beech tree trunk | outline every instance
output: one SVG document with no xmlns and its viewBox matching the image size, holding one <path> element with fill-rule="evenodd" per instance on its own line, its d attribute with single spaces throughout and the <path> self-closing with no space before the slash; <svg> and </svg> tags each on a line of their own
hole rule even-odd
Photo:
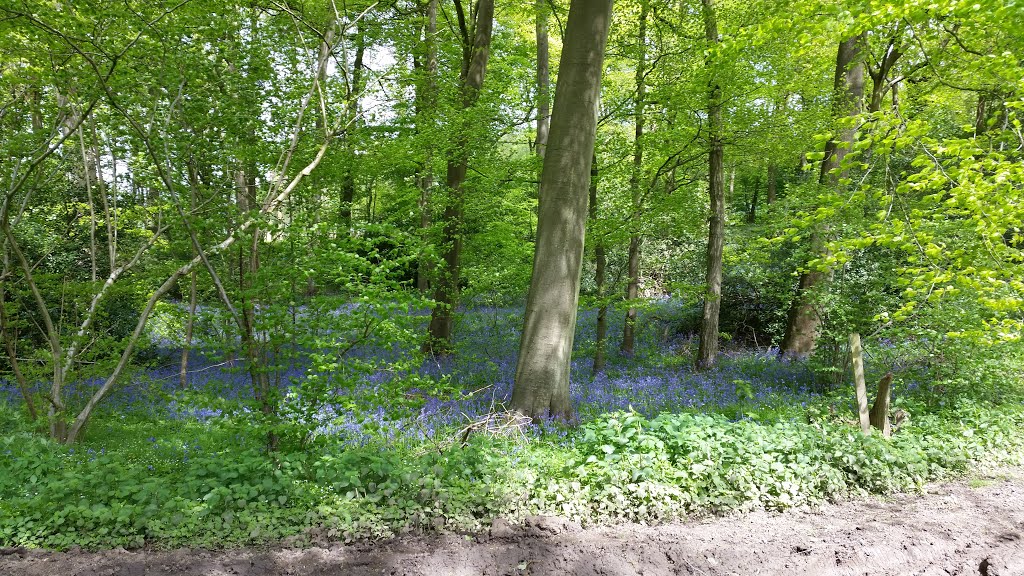
<svg viewBox="0 0 1024 576">
<path fill-rule="evenodd" d="M 801 274 L 796 294 L 788 311 L 786 331 L 780 347 L 780 354 L 801 357 L 809 355 L 815 346 L 820 320 L 816 301 L 816 293 L 821 285 L 831 276 L 828 272 L 819 270 L 806 270 Z M 860 47 L 865 38 L 862 34 L 841 42 L 838 50 L 834 84 L 835 89 L 833 113 L 835 118 L 859 114 L 864 91 L 864 68 L 860 56 Z M 841 139 L 833 139 L 826 144 L 818 183 L 827 186 L 838 186 L 839 176 L 836 172 L 854 139 L 854 131 L 846 128 L 841 135 Z M 812 255 L 822 255 L 825 251 L 822 231 L 816 229 L 810 236 L 810 247 Z M 845 142 L 847 146 L 839 146 L 840 142 Z"/>
<path fill-rule="evenodd" d="M 463 229 L 464 183 L 468 169 L 469 155 L 468 127 L 464 126 L 457 129 L 456 141 L 447 163 L 446 185 L 449 196 L 445 204 L 443 233 L 444 261 L 437 275 L 434 297 L 435 305 L 428 328 L 428 337 L 423 349 L 429 353 L 446 354 L 452 350 L 452 331 L 455 308 L 458 302 Z M 486 72 L 493 26 L 494 0 L 478 0 L 472 30 L 468 27 L 461 0 L 454 1 L 462 37 L 463 55 L 460 82 L 463 110 L 473 108 L 478 98 Z"/>
<path fill-rule="evenodd" d="M 608 0 L 572 0 L 570 7 L 555 96 L 550 135 L 541 178 L 541 195 L 545 199 L 540 209 L 531 284 L 528 296 L 511 406 L 529 417 L 553 416 L 571 418 L 572 408 L 569 392 L 570 366 L 577 312 L 594 146 L 604 52 L 610 24 L 612 2 Z"/>
<path fill-rule="evenodd" d="M 633 356 L 635 349 L 635 338 L 637 310 L 633 305 L 639 294 L 640 264 L 642 239 L 639 230 L 642 207 L 641 179 L 643 167 L 643 152 L 642 141 L 645 127 L 646 69 L 646 54 L 647 22 L 649 5 L 647 0 L 641 0 L 637 44 L 637 63 L 635 75 L 635 85 L 636 95 L 634 113 L 634 143 L 632 171 L 630 177 L 631 201 L 633 210 L 631 223 L 634 229 L 629 242 L 627 265 L 628 277 L 626 298 L 630 305 L 626 313 L 620 350 L 624 355 Z"/>
<path fill-rule="evenodd" d="M 724 173 L 722 131 L 721 88 L 717 80 L 713 76 L 709 83 L 708 130 L 709 139 L 709 190 L 710 212 L 704 300 L 699 335 L 699 347 L 695 365 L 699 369 L 707 369 L 715 364 L 718 348 L 719 314 L 720 316 L 725 213 L 724 198 Z M 706 39 L 712 54 L 719 41 L 713 0 L 702 0 Z M 714 58 L 709 56 L 705 62 L 710 74 L 714 74 Z"/>
</svg>

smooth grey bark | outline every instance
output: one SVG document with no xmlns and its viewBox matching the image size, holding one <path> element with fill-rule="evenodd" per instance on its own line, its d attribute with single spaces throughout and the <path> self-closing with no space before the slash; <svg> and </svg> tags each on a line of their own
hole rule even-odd
<svg viewBox="0 0 1024 576">
<path fill-rule="evenodd" d="M 841 43 L 837 55 L 837 63 L 834 81 L 835 91 L 833 109 L 834 118 L 858 115 L 863 109 L 864 83 L 864 65 L 862 60 L 861 47 L 866 37 L 862 34 Z M 840 135 L 840 139 L 833 139 L 827 142 L 819 176 L 819 184 L 836 186 L 840 176 L 836 171 L 849 151 L 854 140 L 855 129 L 847 128 Z"/>
<path fill-rule="evenodd" d="M 604 54 L 611 18 L 612 0 L 572 0 L 570 8 L 555 94 L 550 135 L 541 178 L 541 193 L 545 200 L 540 209 L 533 267 L 512 397 L 512 408 L 530 417 L 554 416 L 568 418 L 573 415 L 569 391 L 571 356 L 576 322 L 588 207 L 590 182 Z"/>
<path fill-rule="evenodd" d="M 312 258 L 316 251 L 317 246 L 321 245 L 324 240 L 318 230 L 320 222 L 320 210 L 314 209 L 310 211 L 311 221 L 308 230 L 309 234 L 304 244 L 307 251 L 307 257 Z M 328 21 L 325 30 L 324 39 L 320 44 L 317 62 L 326 62 L 333 50 L 333 43 L 338 27 L 338 20 L 332 17 Z M 328 133 L 327 102 L 324 94 L 320 91 L 317 95 L 316 101 L 318 109 L 314 120 L 315 134 L 330 137 Z M 323 188 L 319 174 L 312 174 L 310 180 L 310 187 L 312 191 L 312 206 L 317 207 L 321 206 L 323 199 Z M 308 275 L 305 290 L 305 296 L 310 297 L 315 296 L 319 290 L 314 275 Z M 321 86 L 326 79 L 327 71 L 325 66 L 318 66 L 316 83 Z M 202 172 L 197 172 L 198 180 L 203 181 Z"/>
<path fill-rule="evenodd" d="M 111 160 L 111 185 L 108 198 L 108 190 L 102 175 L 100 175 L 101 199 L 107 223 L 108 247 L 110 270 L 116 269 L 118 234 L 117 230 L 118 222 L 117 207 L 118 177 L 117 168 L 118 160 L 116 143 L 112 141 L 109 144 L 109 153 Z M 94 140 L 99 147 L 99 140 L 95 133 L 95 122 L 93 126 Z"/>
<path fill-rule="evenodd" d="M 445 203 L 442 245 L 445 250 L 442 266 L 437 272 L 434 299 L 436 303 L 432 311 L 427 340 L 424 345 L 424 352 L 446 354 L 451 351 L 455 307 L 458 302 L 463 234 L 464 191 L 463 186 L 468 171 L 469 155 L 468 126 L 459 126 L 456 130 L 454 146 L 447 161 L 446 186 L 450 196 Z M 478 99 L 486 72 L 493 26 L 494 0 L 478 0 L 472 30 L 468 27 L 461 0 L 454 0 L 462 36 L 463 52 L 462 67 L 460 77 L 461 104 L 464 111 L 472 108 Z"/>
<path fill-rule="evenodd" d="M 780 354 L 801 357 L 809 355 L 813 350 L 816 343 L 818 329 L 821 321 L 815 301 L 815 292 L 830 276 L 828 272 L 819 270 L 806 270 L 800 276 L 798 288 L 787 315 L 787 324 L 783 340 L 780 346 Z M 837 54 L 834 88 L 833 117 L 838 118 L 860 114 L 864 90 L 864 68 L 861 56 L 861 46 L 865 36 L 861 34 L 841 42 Z M 825 186 L 837 186 L 839 178 L 837 171 L 854 140 L 854 129 L 845 129 L 838 139 L 833 139 L 826 143 L 818 182 Z M 821 231 L 815 231 L 810 235 L 811 254 L 819 255 L 825 253 L 824 239 Z"/>
<path fill-rule="evenodd" d="M 642 237 L 637 229 L 640 223 L 642 207 L 641 179 L 643 167 L 643 139 L 645 124 L 647 49 L 647 23 L 649 4 L 647 0 L 641 0 L 637 41 L 637 63 L 635 74 L 634 135 L 633 162 L 630 181 L 633 232 L 630 238 L 627 260 L 627 282 L 626 299 L 630 305 L 626 313 L 620 350 L 624 355 L 632 356 L 634 352 L 637 310 L 633 305 L 639 294 L 640 266 Z"/>
<path fill-rule="evenodd" d="M 724 153 L 722 135 L 722 120 L 721 87 L 714 75 L 715 60 L 710 56 L 704 62 L 710 74 L 708 99 L 709 191 L 710 211 L 704 299 L 699 334 L 699 347 L 695 365 L 699 369 L 707 369 L 715 364 L 718 350 L 719 314 L 720 316 L 725 213 L 724 196 Z M 711 55 L 719 41 L 718 30 L 713 0 L 701 0 L 706 39 Z"/>
</svg>

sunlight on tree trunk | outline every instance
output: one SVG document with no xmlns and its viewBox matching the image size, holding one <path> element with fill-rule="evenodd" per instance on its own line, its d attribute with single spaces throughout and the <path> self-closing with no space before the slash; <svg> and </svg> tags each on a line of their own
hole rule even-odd
<svg viewBox="0 0 1024 576">
<path fill-rule="evenodd" d="M 547 415 L 569 418 L 573 414 L 569 393 L 570 362 L 576 322 L 588 207 L 588 198 L 604 52 L 610 23 L 612 2 L 608 0 L 573 0 L 570 9 L 556 88 L 550 135 L 541 181 L 541 193 L 545 200 L 540 211 L 534 260 L 511 406 L 527 416 L 540 417 Z"/>
</svg>

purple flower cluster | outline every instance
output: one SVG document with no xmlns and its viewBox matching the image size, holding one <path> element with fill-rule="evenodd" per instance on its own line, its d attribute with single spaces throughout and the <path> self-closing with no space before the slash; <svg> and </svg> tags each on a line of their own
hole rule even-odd
<svg viewBox="0 0 1024 576">
<path fill-rule="evenodd" d="M 273 380 L 286 397 L 294 385 L 312 373 L 328 382 L 343 381 L 329 399 L 318 399 L 316 412 L 296 418 L 316 434 L 337 437 L 348 443 L 387 442 L 421 442 L 506 408 L 511 396 L 522 321 L 521 308 L 480 307 L 462 310 L 456 325 L 455 354 L 425 358 L 417 370 L 395 370 L 389 363 L 416 353 L 398 346 L 361 346 L 351 351 L 346 360 L 379 367 L 366 373 L 347 371 L 344 362 L 337 373 L 314 372 L 308 359 L 295 351 L 278 361 Z M 648 416 L 685 409 L 716 410 L 741 401 L 753 405 L 783 401 L 799 403 L 814 389 L 814 374 L 801 362 L 779 360 L 773 350 L 724 352 L 716 369 L 697 373 L 676 351 L 680 344 L 675 333 L 687 308 L 681 301 L 667 300 L 640 315 L 636 353 L 627 359 L 616 351 L 622 328 L 622 313 L 610 313 L 609 337 L 605 343 L 608 364 L 604 371 L 592 376 L 592 358 L 595 347 L 596 310 L 580 310 L 571 369 L 570 396 L 583 421 L 605 412 L 631 409 Z M 220 409 L 180 398 L 180 348 L 161 348 L 155 367 L 135 372 L 105 400 L 106 410 L 151 412 L 164 417 L 204 421 L 221 413 Z M 243 361 L 209 357 L 196 350 L 191 356 L 185 388 L 230 401 L 251 398 L 253 386 Z M 446 389 L 458 391 L 438 397 L 413 388 L 394 390 L 412 374 L 420 381 L 451 382 Z M 81 401 L 103 382 L 90 378 L 68 385 L 69 397 Z M 383 389 L 416 400 L 399 406 L 384 405 Z M 0 381 L 0 397 L 14 398 L 18 392 L 8 383 Z M 337 310 L 337 314 L 351 313 L 352 307 Z M 425 324 L 425 316 L 413 314 Z M 353 373 L 359 381 L 352 385 Z"/>
</svg>

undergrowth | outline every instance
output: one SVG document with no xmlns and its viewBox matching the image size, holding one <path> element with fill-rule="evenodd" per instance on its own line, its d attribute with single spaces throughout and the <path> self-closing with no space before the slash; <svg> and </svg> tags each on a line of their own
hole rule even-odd
<svg viewBox="0 0 1024 576">
<path fill-rule="evenodd" d="M 756 508 L 780 509 L 849 495 L 915 489 L 927 481 L 957 474 L 980 462 L 1015 463 L 1024 451 L 1024 408 L 1018 403 L 995 405 L 965 400 L 943 410 L 917 415 L 892 438 L 864 434 L 817 406 L 807 410 L 807 418 L 777 421 L 731 420 L 720 414 L 666 413 L 650 419 L 632 411 L 607 414 L 565 434 L 537 433 L 508 439 L 472 433 L 464 443 L 453 428 L 450 441 L 400 449 L 377 445 L 354 447 L 322 440 L 301 451 L 267 454 L 256 440 L 216 431 L 223 425 L 213 420 L 202 425 L 207 434 L 172 424 L 165 434 L 118 446 L 65 448 L 21 430 L 0 439 L 0 544 L 51 548 L 131 546 L 232 546 L 295 537 L 298 542 L 334 539 L 378 538 L 419 530 L 478 531 L 499 515 L 515 521 L 529 514 L 558 514 L 585 524 L 669 520 L 697 512 Z M 121 422 L 97 438 L 108 441 L 131 423 Z M 141 421 L 132 428 L 136 435 L 146 432 Z M 4 418 L 10 426 L 11 409 L 4 408 Z M 160 425 L 150 422 L 154 435 Z"/>
<path fill-rule="evenodd" d="M 779 509 L 862 494 L 914 490 L 929 482 L 993 464 L 1019 464 L 1024 458 L 1024 394 L 1020 383 L 1021 347 L 1012 345 L 990 351 L 964 350 L 954 368 L 929 357 L 907 362 L 904 351 L 878 343 L 869 346 L 869 380 L 875 382 L 884 370 L 894 369 L 893 407 L 905 415 L 893 438 L 861 433 L 855 425 L 851 386 L 828 386 L 811 363 L 779 359 L 772 350 L 723 353 L 715 370 L 694 373 L 685 342 L 667 338 L 656 322 L 646 323 L 635 358 L 610 357 L 608 369 L 592 377 L 584 354 L 573 360 L 572 398 L 580 420 L 575 426 L 546 421 L 511 434 L 463 433 L 467 422 L 502 409 L 510 394 L 519 316 L 496 309 L 465 316 L 459 352 L 442 362 L 427 362 L 419 372 L 373 374 L 347 395 L 321 389 L 316 411 L 293 414 L 288 427 L 258 419 L 259 408 L 244 396 L 249 383 L 235 372 L 200 365 L 188 391 L 167 388 L 166 367 L 147 376 L 96 414 L 82 443 L 69 447 L 47 440 L 40 424 L 28 424 L 24 406 L 0 396 L 0 547 L 222 547 L 286 541 L 297 543 L 382 538 L 405 533 L 443 530 L 470 533 L 485 529 L 498 516 L 517 522 L 532 514 L 561 515 L 588 526 L 625 521 L 658 522 L 707 513 L 758 508 Z M 279 450 L 268 453 L 265 440 L 270 429 L 280 434 Z M 294 385 L 285 397 L 284 406 L 310 388 Z M 578 341 L 591 342 L 587 318 Z M 430 390 L 456 389 L 446 400 Z"/>
</svg>

